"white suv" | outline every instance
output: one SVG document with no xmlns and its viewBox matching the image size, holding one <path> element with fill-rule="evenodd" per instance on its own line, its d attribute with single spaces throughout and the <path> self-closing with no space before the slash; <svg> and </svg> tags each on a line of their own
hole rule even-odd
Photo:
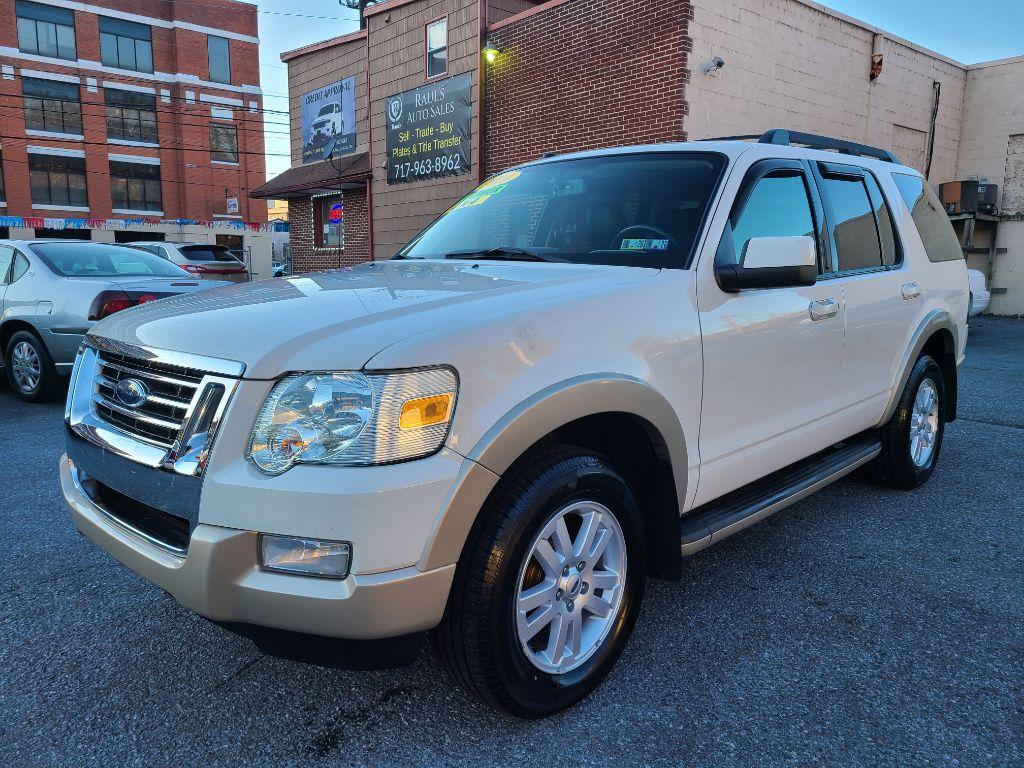
<svg viewBox="0 0 1024 768">
<path fill-rule="evenodd" d="M 882 150 L 777 130 L 755 141 L 717 141 L 620 148 L 548 158 L 503 172 L 484 183 L 385 262 L 172 298 L 120 312 L 93 327 L 76 363 L 67 409 L 67 454 L 61 461 L 62 487 L 76 526 L 103 549 L 205 617 L 345 638 L 386 638 L 431 629 L 438 654 L 459 682 L 490 705 L 527 717 L 550 714 L 578 701 L 607 676 L 638 616 L 647 576 L 679 579 L 682 560 L 861 467 L 886 485 L 910 489 L 928 480 L 937 462 L 945 424 L 956 416 L 958 367 L 964 357 L 968 292 L 965 262 L 945 213 L 923 177 Z"/>
</svg>

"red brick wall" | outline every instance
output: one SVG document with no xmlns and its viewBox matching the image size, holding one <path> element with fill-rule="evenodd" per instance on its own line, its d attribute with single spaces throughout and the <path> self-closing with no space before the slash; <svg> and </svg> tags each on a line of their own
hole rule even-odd
<svg viewBox="0 0 1024 768">
<path fill-rule="evenodd" d="M 546 152 L 568 152 L 609 146 L 685 140 L 683 121 L 686 113 L 685 86 L 688 78 L 687 57 L 693 46 L 687 29 L 694 12 L 689 0 L 570 0 L 490 31 L 487 37 L 504 51 L 488 68 L 485 95 L 485 171 L 488 175 L 510 165 L 537 158 Z"/>
<path fill-rule="evenodd" d="M 144 74 L 111 74 L 63 60 L 33 61 L 0 54 L 0 63 L 14 66 L 16 77 L 0 81 L 0 136 L 8 215 L 101 218 L 120 217 L 111 213 L 108 153 L 157 157 L 161 160 L 162 202 L 165 218 L 213 219 L 215 214 L 226 214 L 227 193 L 239 196 L 240 216 L 247 221 L 266 221 L 266 203 L 248 199 L 248 190 L 266 181 L 262 114 L 249 112 L 249 101 L 263 109 L 262 96 L 223 88 L 216 84 L 169 83 Z M 21 67 L 80 77 L 84 141 L 25 136 Z M 42 211 L 31 207 L 26 145 L 84 150 L 86 157 L 89 212 Z M 108 145 L 102 85 L 107 80 L 156 89 L 159 148 Z M 251 36 L 258 35 L 256 7 L 225 0 L 204 0 L 203 4 L 162 0 L 95 0 L 91 7 L 105 7 L 167 21 L 176 19 Z M 194 76 L 204 81 L 208 77 L 207 34 L 188 29 L 151 26 L 155 71 Z M 241 107 L 231 105 L 233 123 L 238 130 L 239 165 L 218 165 L 211 162 L 209 145 L 210 103 L 199 100 L 202 94 L 243 102 Z M 230 42 L 232 85 L 259 85 L 258 45 L 233 38 Z M 98 14 L 76 9 L 74 15 L 78 59 L 87 62 L 100 61 Z M 0 46 L 18 49 L 15 0 L 0 0 Z M 98 89 L 94 94 L 87 89 L 87 78 L 96 78 Z M 169 89 L 172 101 L 164 104 L 159 90 Z M 196 104 L 186 104 L 186 91 L 195 93 Z"/>
<path fill-rule="evenodd" d="M 293 198 L 289 200 L 290 245 L 291 249 L 293 273 L 297 274 L 355 265 L 369 260 L 368 221 L 365 190 L 359 189 L 343 191 L 345 237 L 343 249 L 330 249 L 316 248 L 313 227 L 312 206 L 320 202 L 320 198 Z"/>
</svg>

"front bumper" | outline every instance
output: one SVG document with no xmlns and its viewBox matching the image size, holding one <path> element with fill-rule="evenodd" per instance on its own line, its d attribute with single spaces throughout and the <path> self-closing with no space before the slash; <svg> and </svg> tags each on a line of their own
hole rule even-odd
<svg viewBox="0 0 1024 768">
<path fill-rule="evenodd" d="M 77 529 L 109 554 L 167 592 L 187 608 L 216 621 L 250 623 L 313 634 L 355 639 L 394 637 L 431 628 L 441 620 L 454 574 L 455 564 L 424 571 L 415 566 L 380 573 L 354 574 L 343 580 L 329 580 L 261 571 L 257 563 L 257 532 L 200 523 L 193 530 L 186 555 L 179 555 L 154 545 L 117 522 L 91 499 L 78 481 L 77 471 L 65 455 L 60 464 L 61 486 Z"/>
</svg>

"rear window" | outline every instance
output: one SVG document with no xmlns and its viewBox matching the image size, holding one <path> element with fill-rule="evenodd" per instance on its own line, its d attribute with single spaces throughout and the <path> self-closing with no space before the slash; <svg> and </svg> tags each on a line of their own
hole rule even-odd
<svg viewBox="0 0 1024 768">
<path fill-rule="evenodd" d="M 906 174 L 892 174 L 893 178 L 918 230 L 929 260 L 933 262 L 940 262 L 964 259 L 964 254 L 948 216 L 934 192 L 922 177 Z"/>
<path fill-rule="evenodd" d="M 210 262 L 214 261 L 223 262 L 236 262 L 238 261 L 225 246 L 201 245 L 196 245 L 194 246 L 183 246 L 179 249 L 183 255 L 191 261 L 201 261 Z"/>
<path fill-rule="evenodd" d="M 31 248 L 55 274 L 65 277 L 112 277 L 148 276 L 186 278 L 191 277 L 186 271 L 168 261 L 140 249 L 97 243 L 74 242 L 32 244 Z"/>
</svg>

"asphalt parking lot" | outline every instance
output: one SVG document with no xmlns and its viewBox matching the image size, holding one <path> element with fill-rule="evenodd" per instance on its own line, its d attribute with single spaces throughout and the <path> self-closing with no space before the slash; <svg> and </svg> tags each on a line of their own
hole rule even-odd
<svg viewBox="0 0 1024 768">
<path fill-rule="evenodd" d="M 948 427 L 938 470 L 929 484 L 913 493 L 881 490 L 855 480 L 843 482 L 687 561 L 682 583 L 652 582 L 637 631 L 611 678 L 579 708 L 542 722 L 519 722 L 483 709 L 449 682 L 427 645 L 410 667 L 373 671 L 327 668 L 263 655 L 252 642 L 187 612 L 75 533 L 61 499 L 56 471 L 62 443 L 62 404 L 26 405 L 0 388 L 0 509 L 5 537 L 0 563 L 0 750 L 6 766 L 237 765 L 710 765 L 1024 765 L 1024 321 L 981 318 L 973 322 L 961 389 L 961 419 Z"/>
</svg>

